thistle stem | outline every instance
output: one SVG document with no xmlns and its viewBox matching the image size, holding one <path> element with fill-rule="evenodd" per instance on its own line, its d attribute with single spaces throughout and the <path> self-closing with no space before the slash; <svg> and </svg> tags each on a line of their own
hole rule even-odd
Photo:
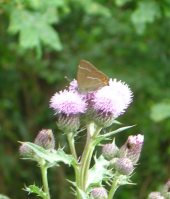
<svg viewBox="0 0 170 199">
<path fill-rule="evenodd" d="M 45 199 L 50 199 L 50 196 L 48 184 L 47 169 L 48 169 L 45 164 L 44 162 L 40 164 L 42 178 L 44 193 L 45 191 L 46 195 L 44 198 Z"/>
<path fill-rule="evenodd" d="M 75 147 L 74 138 L 73 133 L 71 132 L 69 133 L 67 133 L 67 137 L 70 149 L 71 153 L 76 160 L 77 160 L 77 155 Z"/>
<path fill-rule="evenodd" d="M 74 137 L 72 132 L 68 133 L 67 134 L 67 138 L 69 145 L 71 153 L 75 159 L 77 163 L 77 153 L 75 147 Z M 77 165 L 72 166 L 74 167 L 75 176 L 75 180 L 78 188 L 80 187 L 80 177 L 79 166 Z M 80 198 L 79 190 L 77 190 L 77 195 L 78 199 Z"/>
<path fill-rule="evenodd" d="M 88 173 L 92 157 L 95 147 L 95 143 L 94 141 L 96 137 L 99 133 L 101 129 L 102 128 L 94 128 L 94 123 L 90 123 L 87 127 L 87 136 L 86 143 L 83 153 L 81 161 L 81 168 L 80 175 L 81 181 L 80 179 L 81 185 L 81 189 L 85 191 L 86 190 L 86 186 L 88 177 Z"/>
<path fill-rule="evenodd" d="M 116 179 L 114 179 L 112 184 L 111 187 L 110 191 L 109 192 L 108 199 L 112 199 L 116 191 L 119 186 L 119 182 L 118 184 L 119 180 L 119 176 L 117 174 L 115 178 Z"/>
</svg>

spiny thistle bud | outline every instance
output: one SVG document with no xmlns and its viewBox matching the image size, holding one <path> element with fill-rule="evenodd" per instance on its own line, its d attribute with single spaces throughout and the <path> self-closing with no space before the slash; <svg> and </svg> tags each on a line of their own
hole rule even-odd
<svg viewBox="0 0 170 199">
<path fill-rule="evenodd" d="M 45 149 L 54 149 L 55 147 L 55 141 L 53 133 L 51 129 L 42 129 L 38 134 L 36 138 L 35 139 L 34 143 L 44 148 Z"/>
<path fill-rule="evenodd" d="M 91 193 L 92 198 L 95 199 L 107 199 L 108 197 L 108 195 L 106 189 L 102 187 L 96 187 L 98 188 L 94 188 Z"/>
<path fill-rule="evenodd" d="M 130 175 L 133 171 L 134 169 L 132 161 L 128 158 L 118 158 L 115 163 L 115 169 L 121 174 L 126 175 Z"/>
<path fill-rule="evenodd" d="M 161 194 L 160 192 L 151 192 L 148 197 L 148 199 L 165 199 Z"/>
<path fill-rule="evenodd" d="M 34 152 L 31 150 L 33 149 L 31 149 L 24 143 L 23 142 L 19 148 L 19 151 L 20 155 L 24 157 L 28 157 L 33 156 Z"/>
<path fill-rule="evenodd" d="M 139 134 L 135 136 L 130 135 L 124 145 L 120 148 L 120 157 L 126 157 L 130 159 L 133 163 L 134 164 L 136 164 L 138 162 L 141 152 L 144 140 L 144 136 L 140 134 Z"/>
<path fill-rule="evenodd" d="M 115 143 L 115 140 L 113 143 L 105 144 L 102 149 L 102 153 L 105 159 L 110 160 L 117 156 L 119 150 Z"/>
<path fill-rule="evenodd" d="M 65 132 L 75 132 L 80 126 L 80 120 L 79 115 L 69 115 L 69 116 L 62 114 L 61 113 L 58 117 L 57 125 L 59 129 L 60 129 Z"/>
<path fill-rule="evenodd" d="M 97 112 L 93 112 L 92 115 L 94 122 L 99 126 L 104 127 L 108 127 L 112 125 L 115 119 L 111 113 L 104 113 L 101 111 L 95 111 Z"/>
</svg>

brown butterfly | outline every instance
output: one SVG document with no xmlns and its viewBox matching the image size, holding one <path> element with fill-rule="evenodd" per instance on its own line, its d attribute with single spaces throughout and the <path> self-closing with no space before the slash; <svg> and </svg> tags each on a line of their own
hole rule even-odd
<svg viewBox="0 0 170 199">
<path fill-rule="evenodd" d="M 109 79 L 104 73 L 97 69 L 94 65 L 89 62 L 85 60 L 81 60 L 78 66 L 77 77 L 78 86 L 80 91 L 83 92 L 94 91 L 104 86 L 108 85 Z"/>
</svg>

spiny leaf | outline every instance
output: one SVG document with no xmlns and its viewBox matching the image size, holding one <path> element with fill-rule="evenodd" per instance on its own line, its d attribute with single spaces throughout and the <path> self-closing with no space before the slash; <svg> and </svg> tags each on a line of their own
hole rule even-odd
<svg viewBox="0 0 170 199">
<path fill-rule="evenodd" d="M 98 158 L 99 159 L 95 158 L 95 162 L 94 166 L 90 169 L 88 177 L 87 187 L 91 186 L 95 184 L 101 184 L 103 179 L 109 179 L 112 175 L 110 171 L 108 170 L 109 162 L 107 160 L 106 161 L 102 155 Z"/>
<path fill-rule="evenodd" d="M 37 187 L 39 186 L 33 185 L 29 185 L 29 186 L 24 189 L 24 190 L 28 192 L 28 194 L 33 193 L 40 197 L 45 199 L 47 194 L 42 190 L 42 188 Z"/>
<path fill-rule="evenodd" d="M 111 132 L 107 133 L 104 134 L 99 136 L 100 137 L 105 137 L 103 138 L 109 137 L 116 134 L 128 129 L 133 127 L 136 125 L 131 125 L 133 126 L 127 126 L 119 128 Z"/>
<path fill-rule="evenodd" d="M 45 160 L 51 164 L 59 164 L 57 163 L 62 162 L 70 166 L 71 164 L 75 164 L 75 163 L 74 159 L 72 155 L 68 155 L 62 150 L 64 149 L 52 150 L 46 150 L 43 148 L 37 145 L 30 142 L 24 142 L 24 144 L 26 144 L 29 148 L 33 150 L 37 157 L 41 158 Z M 35 160 L 35 158 L 32 159 Z"/>
</svg>

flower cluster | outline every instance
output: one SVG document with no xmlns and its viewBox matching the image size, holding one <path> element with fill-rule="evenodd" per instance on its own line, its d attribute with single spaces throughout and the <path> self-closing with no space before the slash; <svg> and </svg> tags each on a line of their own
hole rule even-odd
<svg viewBox="0 0 170 199">
<path fill-rule="evenodd" d="M 139 159 L 141 152 L 144 140 L 144 136 L 140 134 L 139 134 L 135 136 L 129 136 L 127 140 L 123 146 L 119 149 L 118 148 L 115 144 L 115 141 L 113 141 L 113 143 L 106 144 L 103 146 L 102 153 L 105 159 L 110 161 L 110 165 L 115 168 L 116 171 L 124 175 L 129 175 L 133 172 L 134 168 L 134 167 Z"/>
<path fill-rule="evenodd" d="M 110 126 L 116 118 L 125 112 L 129 105 L 132 101 L 132 93 L 128 85 L 123 82 L 119 81 L 110 79 L 109 85 L 105 86 L 101 88 L 96 91 L 92 91 L 84 93 L 79 92 L 77 80 L 73 80 L 70 84 L 67 90 L 61 91 L 54 94 L 50 101 L 50 106 L 55 112 L 56 117 L 57 115 L 58 121 L 57 121 L 59 128 L 65 131 L 73 131 L 79 129 L 79 121 L 80 115 L 85 114 L 91 119 L 89 120 L 94 120 L 95 123 L 100 126 Z"/>
</svg>

